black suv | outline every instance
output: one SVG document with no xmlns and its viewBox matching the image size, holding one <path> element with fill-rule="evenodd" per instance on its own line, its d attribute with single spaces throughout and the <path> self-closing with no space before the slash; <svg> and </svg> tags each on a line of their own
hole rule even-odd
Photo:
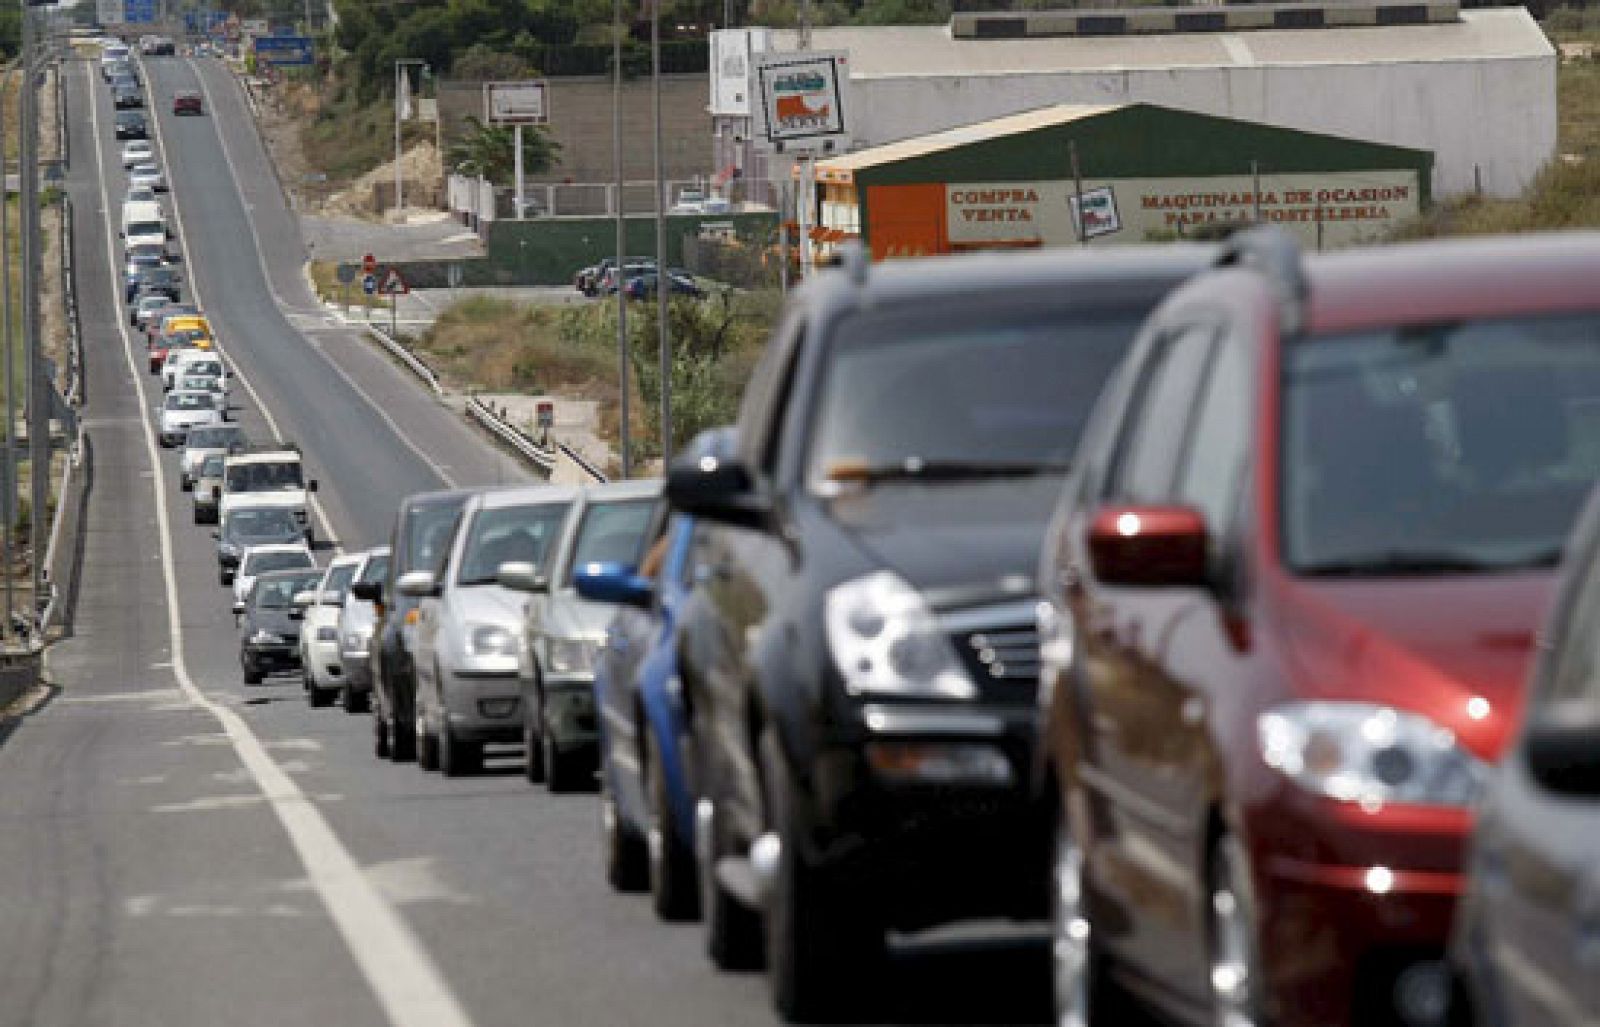
<svg viewBox="0 0 1600 1027">
<path fill-rule="evenodd" d="M 756 962 L 764 948 L 777 1007 L 788 1017 L 830 1016 L 882 953 L 886 930 L 914 930 L 969 917 L 1039 918 L 1047 912 L 1047 824 L 1030 797 L 1029 779 L 1037 730 L 1036 563 L 1046 524 L 1081 427 L 1108 376 L 1122 361 L 1143 318 L 1169 290 L 1204 263 L 1205 250 L 1171 247 L 942 258 L 869 266 L 858 250 L 796 292 L 747 388 L 737 426 L 704 434 L 670 469 L 666 493 L 672 506 L 702 520 L 698 559 L 704 573 L 682 617 L 679 660 L 696 742 L 697 824 L 709 952 L 723 967 Z"/>
<path fill-rule="evenodd" d="M 148 135 L 148 129 L 145 115 L 137 110 L 122 110 L 117 112 L 115 119 L 115 138 L 119 140 L 129 140 L 146 139 Z"/>
<path fill-rule="evenodd" d="M 419 599 L 401 594 L 395 584 L 401 576 L 414 570 L 440 572 L 461 511 L 473 492 L 462 490 L 415 494 L 402 501 L 390 538 L 391 555 L 387 580 L 381 583 L 360 583 L 351 590 L 356 597 L 376 604 L 373 640 L 369 649 L 373 680 L 374 754 L 398 762 L 416 757 L 415 669 L 412 654 Z"/>
<path fill-rule="evenodd" d="M 293 670 L 300 666 L 298 643 L 302 610 L 292 601 L 300 592 L 316 588 L 323 572 L 320 568 L 269 572 L 258 577 L 243 601 L 234 604 L 233 611 L 240 630 L 240 664 L 245 684 L 259 684 L 268 672 Z"/>
</svg>

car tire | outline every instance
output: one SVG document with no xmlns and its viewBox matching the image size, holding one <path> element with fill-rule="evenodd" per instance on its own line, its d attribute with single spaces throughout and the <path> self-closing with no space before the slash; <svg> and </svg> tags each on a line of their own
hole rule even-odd
<svg viewBox="0 0 1600 1027">
<path fill-rule="evenodd" d="M 1208 854 L 1207 868 L 1206 941 L 1214 1021 L 1241 1027 L 1266 1023 L 1262 998 L 1263 979 L 1256 928 L 1254 893 L 1246 851 L 1234 836 L 1223 832 L 1213 843 Z"/>
<path fill-rule="evenodd" d="M 689 839 L 684 838 L 670 809 L 663 755 L 653 732 L 647 728 L 640 734 L 645 746 L 647 822 L 646 845 L 649 882 L 653 908 L 660 918 L 667 921 L 688 921 L 699 916 L 699 897 L 693 848 Z"/>
<path fill-rule="evenodd" d="M 347 684 L 338 689 L 339 706 L 348 714 L 356 714 L 367 712 L 369 705 L 369 695 L 365 692 L 358 692 Z"/>
<path fill-rule="evenodd" d="M 648 856 L 644 839 L 622 823 L 610 784 L 606 781 L 602 783 L 599 806 L 599 818 L 607 881 L 615 891 L 625 893 L 641 893 L 649 886 Z"/>
<path fill-rule="evenodd" d="M 763 947 L 760 916 L 729 893 L 716 879 L 715 868 L 717 861 L 732 850 L 714 801 L 707 797 L 697 801 L 696 854 L 701 894 L 700 903 L 705 924 L 706 953 L 715 967 L 727 971 L 753 970 L 762 967 Z"/>
<path fill-rule="evenodd" d="M 481 744 L 459 739 L 446 719 L 437 737 L 439 768 L 445 777 L 463 777 L 480 772 L 483 765 L 483 750 Z"/>
<path fill-rule="evenodd" d="M 386 716 L 385 721 L 389 742 L 389 757 L 392 762 L 399 763 L 415 760 L 417 755 L 416 737 L 413 727 L 394 716 Z"/>
<path fill-rule="evenodd" d="M 828 868 L 811 864 L 803 850 L 799 804 L 786 761 L 771 730 L 762 735 L 759 755 L 766 791 L 766 828 L 778 841 L 776 866 L 762 916 L 769 983 L 779 1015 L 790 1021 L 832 1020 L 840 1016 L 839 1002 L 870 993 L 859 985 L 875 978 L 875 967 L 883 961 L 886 949 L 884 926 L 873 918 L 862 896 Z"/>
<path fill-rule="evenodd" d="M 187 474 L 185 473 L 180 475 L 180 491 L 184 492 L 188 492 L 192 490 L 193 483 Z"/>
<path fill-rule="evenodd" d="M 390 759 L 391 749 L 390 733 L 385 718 L 376 712 L 372 719 L 373 731 L 373 752 L 376 759 L 385 760 Z"/>
<path fill-rule="evenodd" d="M 593 777 L 590 759 L 586 751 L 564 751 L 547 736 L 542 743 L 545 782 L 550 792 L 556 794 L 569 794 L 592 788 Z"/>
<path fill-rule="evenodd" d="M 435 771 L 439 769 L 440 754 L 439 738 L 427 730 L 426 725 L 419 714 L 414 731 L 416 742 L 416 761 L 419 768 L 424 771 Z"/>
<path fill-rule="evenodd" d="M 308 677 L 306 684 L 306 697 L 309 706 L 313 708 L 324 708 L 330 706 L 335 698 L 332 690 L 322 688 L 317 685 L 313 679 Z"/>
<path fill-rule="evenodd" d="M 194 524 L 198 525 L 204 523 L 204 522 L 201 512 L 197 507 L 192 510 L 192 519 Z"/>
<path fill-rule="evenodd" d="M 247 660 L 242 663 L 243 678 L 245 685 L 254 685 L 262 683 L 264 676 L 261 670 Z"/>
<path fill-rule="evenodd" d="M 524 776 L 529 783 L 537 785 L 543 783 L 545 778 L 545 770 L 542 735 L 538 728 L 535 717 L 529 714 L 525 719 L 523 731 L 525 758 Z"/>
<path fill-rule="evenodd" d="M 226 572 L 219 572 L 219 582 L 221 586 L 226 587 L 231 586 L 233 582 L 233 576 Z"/>
</svg>

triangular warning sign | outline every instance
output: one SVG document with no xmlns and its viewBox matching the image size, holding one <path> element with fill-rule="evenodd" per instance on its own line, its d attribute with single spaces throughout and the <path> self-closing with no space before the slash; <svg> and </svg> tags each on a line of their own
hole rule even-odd
<svg viewBox="0 0 1600 1027">
<path fill-rule="evenodd" d="M 410 290 L 398 268 L 390 267 L 381 275 L 378 292 L 383 295 L 395 295 L 408 294 Z"/>
</svg>

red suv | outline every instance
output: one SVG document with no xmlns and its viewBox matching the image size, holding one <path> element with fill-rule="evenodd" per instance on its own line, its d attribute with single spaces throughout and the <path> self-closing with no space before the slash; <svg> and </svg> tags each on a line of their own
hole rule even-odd
<svg viewBox="0 0 1600 1027">
<path fill-rule="evenodd" d="M 1084 1022 L 1114 988 L 1188 1022 L 1239 1024 L 1441 1024 L 1451 985 L 1442 957 L 1458 894 L 1473 802 L 1516 725 L 1527 670 L 1567 536 L 1600 465 L 1600 235 L 1557 235 L 1385 248 L 1303 258 L 1286 235 L 1255 229 L 1234 238 L 1214 269 L 1191 279 L 1158 307 L 1091 420 L 1041 558 L 1041 695 L 1047 710 L 1044 780 L 1058 807 L 1054 865 L 1056 995 L 1063 1022 Z"/>
<path fill-rule="evenodd" d="M 173 105 L 173 115 L 183 115 L 187 114 L 200 115 L 204 113 L 202 96 L 199 92 L 191 91 L 180 91 L 174 94 Z"/>
</svg>

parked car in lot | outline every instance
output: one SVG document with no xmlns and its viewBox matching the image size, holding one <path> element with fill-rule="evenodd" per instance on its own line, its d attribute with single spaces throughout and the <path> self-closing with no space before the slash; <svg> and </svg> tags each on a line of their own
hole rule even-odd
<svg viewBox="0 0 1600 1027">
<path fill-rule="evenodd" d="M 747 388 L 737 427 L 710 432 L 670 467 L 667 497 L 701 524 L 706 584 L 680 617 L 679 668 L 695 721 L 704 914 L 712 958 L 725 967 L 767 959 L 776 1006 L 788 1018 L 836 1015 L 883 954 L 886 934 L 975 917 L 1040 917 L 1046 913 L 1046 827 L 1029 788 L 1037 721 L 1034 569 L 1044 529 L 1083 423 L 1107 378 L 1128 353 L 1142 319 L 1170 289 L 1203 264 L 1204 250 L 1169 247 L 893 262 L 869 268 L 859 249 L 796 293 Z"/>
<path fill-rule="evenodd" d="M 627 279 L 627 294 L 630 299 L 643 299 L 654 296 L 659 286 L 659 274 L 653 270 L 646 270 Z M 702 298 L 706 294 L 690 275 L 669 270 L 669 287 L 672 295 L 693 298 Z"/>
<path fill-rule="evenodd" d="M 336 558 L 329 563 L 321 580 L 310 589 L 304 604 L 299 636 L 300 658 L 303 684 L 308 704 L 314 707 L 328 706 L 344 686 L 344 672 L 338 630 L 338 618 L 347 598 L 349 587 L 363 559 L 362 554 L 347 554 Z"/>
<path fill-rule="evenodd" d="M 605 257 L 593 265 L 580 269 L 575 276 L 574 283 L 576 289 L 587 296 L 597 296 L 604 276 L 616 266 L 615 257 Z M 655 265 L 653 259 L 646 257 L 628 257 L 624 262 L 629 265 L 647 266 L 653 269 Z"/>
<path fill-rule="evenodd" d="M 415 494 L 402 501 L 391 533 L 389 573 L 380 590 L 364 597 L 379 603 L 370 656 L 373 680 L 374 750 L 376 756 L 399 762 L 415 757 L 416 685 L 413 650 L 418 600 L 397 590 L 397 580 L 412 571 L 437 572 L 447 552 L 460 512 L 472 492 L 465 490 Z"/>
<path fill-rule="evenodd" d="M 1600 467 L 1600 292 L 1600 236 L 1555 236 L 1398 246 L 1303 257 L 1286 235 L 1258 230 L 1231 241 L 1217 267 L 1178 290 L 1152 317 L 1128 366 L 1103 401 L 1079 451 L 1041 560 L 1043 691 L 1048 712 L 1047 795 L 1054 802 L 1057 1000 L 1063 1020 L 1085 1015 L 1111 979 L 1172 1017 L 1196 1023 L 1352 1024 L 1432 1022 L 1450 989 L 1442 958 L 1462 876 L 1473 807 L 1514 729 L 1536 636 L 1572 522 Z"/>
<path fill-rule="evenodd" d="M 553 792 L 564 792 L 590 786 L 598 764 L 598 736 L 593 690 L 594 664 L 612 608 L 580 598 L 574 580 L 581 569 L 593 563 L 616 563 L 637 566 L 662 514 L 660 481 L 638 480 L 590 486 L 578 498 L 561 539 L 541 566 L 515 561 L 500 568 L 500 582 L 510 588 L 529 593 L 519 646 L 519 686 L 524 712 L 523 731 L 529 781 L 543 780 Z"/>
<path fill-rule="evenodd" d="M 296 669 L 299 660 L 297 640 L 301 612 L 293 598 L 317 582 L 320 573 L 312 568 L 267 572 L 259 576 L 245 598 L 235 602 L 233 609 L 239 628 L 239 660 L 245 684 L 258 684 L 269 673 Z"/>
<path fill-rule="evenodd" d="M 339 696 L 341 706 L 349 712 L 357 712 L 369 708 L 372 689 L 372 672 L 370 654 L 382 585 L 388 576 L 390 553 L 388 546 L 381 546 L 363 552 L 336 626 L 340 643 L 340 656 L 343 666 L 343 681 Z"/>
<path fill-rule="evenodd" d="M 241 601 L 248 592 L 256 577 L 269 571 L 294 570 L 317 567 L 309 549 L 303 541 L 246 546 L 240 556 L 233 586 L 235 601 Z"/>
<path fill-rule="evenodd" d="M 195 426 L 221 424 L 223 420 L 223 410 L 217 396 L 211 392 L 191 391 L 175 391 L 165 395 L 159 417 L 159 436 L 162 447 L 173 447 L 183 443 L 189 430 Z"/>
<path fill-rule="evenodd" d="M 198 91 L 192 90 L 181 90 L 174 93 L 172 105 L 173 114 L 177 116 L 190 115 L 204 115 L 203 95 Z"/>
<path fill-rule="evenodd" d="M 1522 724 L 1477 808 L 1466 883 L 1454 923 L 1452 952 L 1457 973 L 1458 1022 L 1510 1027 L 1600 1023 L 1600 992 L 1594 973 L 1595 938 L 1600 937 L 1600 733 L 1600 668 L 1596 646 L 1600 631 L 1600 503 L 1593 497 L 1566 549 L 1566 572 L 1531 673 Z"/>
<path fill-rule="evenodd" d="M 224 473 L 224 453 L 213 452 L 205 458 L 196 471 L 191 485 L 192 517 L 194 524 L 218 523 L 218 500 Z"/>
<path fill-rule="evenodd" d="M 232 586 L 238 565 L 245 551 L 260 545 L 293 542 L 301 538 L 299 525 L 289 508 L 273 504 L 271 496 L 264 495 L 236 501 L 232 509 L 218 512 L 219 526 L 213 536 L 218 542 L 219 583 L 223 586 Z"/>
<path fill-rule="evenodd" d="M 120 110 L 116 113 L 114 132 L 116 139 L 123 140 L 146 139 L 148 134 L 147 122 L 143 113 L 137 110 Z"/>
<path fill-rule="evenodd" d="M 421 768 L 458 776 L 481 769 L 485 744 L 522 744 L 525 709 L 517 675 L 524 596 L 499 584 L 501 566 L 516 565 L 537 573 L 547 565 L 580 494 L 576 487 L 544 485 L 482 491 L 466 501 L 444 560 L 437 571 L 414 570 L 399 578 L 396 590 L 419 601 L 412 651 L 415 673 L 417 759 Z"/>
<path fill-rule="evenodd" d="M 698 913 L 699 895 L 693 844 L 695 794 L 692 770 L 691 725 L 677 663 L 678 615 L 694 584 L 693 519 L 675 516 L 637 570 L 625 564 L 593 564 L 579 571 L 575 582 L 579 596 L 591 601 L 617 604 L 596 663 L 594 691 L 600 737 L 603 850 L 609 882 L 622 891 L 648 886 L 657 915 L 669 920 L 686 919 Z"/>
</svg>

